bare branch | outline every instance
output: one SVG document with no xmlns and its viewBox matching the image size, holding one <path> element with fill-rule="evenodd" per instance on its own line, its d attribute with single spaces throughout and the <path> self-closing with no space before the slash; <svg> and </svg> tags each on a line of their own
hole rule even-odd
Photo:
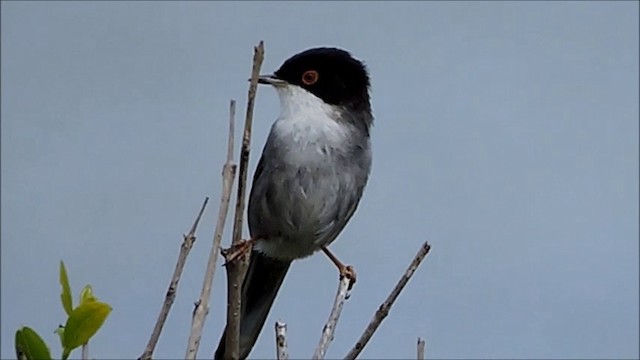
<svg viewBox="0 0 640 360">
<path fill-rule="evenodd" d="M 248 170 L 253 112 L 260 68 L 264 58 L 264 44 L 262 40 L 254 49 L 254 55 L 248 97 L 242 146 L 240 155 L 239 174 L 232 244 L 232 246 L 241 243 L 243 217 L 245 205 L 245 198 Z M 227 320 L 225 352 L 224 358 L 234 360 L 239 358 L 240 313 L 241 309 L 241 292 L 242 284 L 248 265 L 248 256 L 242 256 L 236 261 L 227 262 L 226 266 L 227 274 Z"/>
<path fill-rule="evenodd" d="M 430 245 L 426 241 L 421 247 L 411 263 L 392 291 L 376 312 L 373 318 L 359 339 L 349 353 L 345 356 L 345 360 L 352 360 L 357 357 L 366 345 L 389 312 L 391 307 L 418 267 L 430 250 Z"/>
<path fill-rule="evenodd" d="M 264 57 L 264 48 L 263 41 L 260 41 L 258 46 L 254 47 L 254 53 L 252 71 L 248 93 L 248 97 L 242 145 L 240 156 L 240 173 L 237 196 L 233 234 L 233 244 L 237 244 L 241 241 L 246 189 L 248 169 L 253 112 L 260 70 Z"/>
<path fill-rule="evenodd" d="M 153 352 L 158 341 L 163 327 L 175 298 L 179 281 L 186 262 L 187 257 L 196 239 L 195 234 L 196 229 L 208 202 L 209 198 L 206 197 L 198 214 L 188 234 L 184 235 L 176 265 L 159 315 L 148 343 L 143 353 L 138 359 L 151 359 Z"/>
<path fill-rule="evenodd" d="M 328 320 L 323 329 L 322 335 L 312 359 L 317 360 L 324 359 L 327 350 L 334 337 L 335 330 L 345 301 L 348 296 L 350 285 L 352 280 L 349 276 L 341 275 L 338 288 L 332 309 Z"/>
<path fill-rule="evenodd" d="M 425 340 L 418 337 L 417 344 L 417 360 L 424 360 L 425 358 L 425 344 L 426 346 Z"/>
<path fill-rule="evenodd" d="M 84 360 L 89 360 L 89 356 L 88 343 L 84 343 L 82 346 L 81 355 L 81 359 Z"/>
<path fill-rule="evenodd" d="M 228 213 L 232 189 L 237 167 L 233 160 L 235 129 L 235 116 L 236 104 L 235 100 L 230 100 L 228 145 L 227 150 L 226 162 L 223 167 L 222 176 L 223 178 L 222 191 L 217 221 L 204 279 L 200 296 L 195 305 L 192 317 L 192 322 L 185 359 L 192 360 L 196 358 L 201 338 L 205 320 L 209 309 L 209 303 L 212 285 L 223 232 Z"/>
<path fill-rule="evenodd" d="M 277 320 L 275 324 L 276 340 L 277 356 L 277 360 L 288 360 L 289 358 L 288 350 L 287 346 L 286 333 L 287 328 L 286 323 Z"/>
</svg>

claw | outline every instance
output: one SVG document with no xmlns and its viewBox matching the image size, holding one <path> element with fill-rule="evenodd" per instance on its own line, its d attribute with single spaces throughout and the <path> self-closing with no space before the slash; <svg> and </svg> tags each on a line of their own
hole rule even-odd
<svg viewBox="0 0 640 360">
<path fill-rule="evenodd" d="M 245 257 L 251 250 L 253 245 L 254 239 L 250 239 L 248 240 L 243 240 L 240 242 L 231 246 L 224 255 L 226 260 L 224 265 L 227 265 L 229 263 Z"/>
<path fill-rule="evenodd" d="M 350 291 L 355 283 L 356 281 L 356 273 L 354 268 L 350 265 L 344 265 L 327 247 L 322 247 L 323 252 L 325 253 L 338 269 L 340 274 L 340 278 L 347 277 L 350 281 L 348 289 Z"/>
<path fill-rule="evenodd" d="M 340 278 L 346 277 L 350 280 L 348 288 L 349 292 L 350 291 L 356 282 L 357 278 L 355 270 L 352 265 L 348 265 L 343 267 L 339 268 L 340 274 Z"/>
</svg>

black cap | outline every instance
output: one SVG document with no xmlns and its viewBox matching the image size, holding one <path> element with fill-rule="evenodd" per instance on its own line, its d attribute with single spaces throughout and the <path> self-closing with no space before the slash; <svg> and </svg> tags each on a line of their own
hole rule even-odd
<svg viewBox="0 0 640 360">
<path fill-rule="evenodd" d="M 280 68 L 275 72 L 273 77 L 301 87 L 314 94 L 328 104 L 348 107 L 354 109 L 365 109 L 370 111 L 369 95 L 368 91 L 370 86 L 368 73 L 364 64 L 351 56 L 348 52 L 337 48 L 322 47 L 310 49 L 297 54 L 286 60 Z"/>
</svg>

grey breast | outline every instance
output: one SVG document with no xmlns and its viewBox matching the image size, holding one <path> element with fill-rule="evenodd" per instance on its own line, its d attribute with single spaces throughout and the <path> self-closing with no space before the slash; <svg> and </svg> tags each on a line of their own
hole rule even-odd
<svg viewBox="0 0 640 360">
<path fill-rule="evenodd" d="M 352 136 L 361 138 L 354 139 L 336 147 L 325 146 L 321 150 L 321 160 L 308 163 L 295 164 L 285 161 L 285 151 L 296 151 L 300 149 L 287 149 L 277 144 L 274 135 L 270 134 L 255 174 L 249 204 L 249 225 L 252 237 L 264 237 L 285 243 L 294 243 L 302 248 L 295 257 L 301 257 L 309 255 L 323 245 L 327 245 L 333 241 L 344 227 L 355 211 L 364 190 L 371 166 L 371 155 L 368 134 L 354 131 Z"/>
</svg>

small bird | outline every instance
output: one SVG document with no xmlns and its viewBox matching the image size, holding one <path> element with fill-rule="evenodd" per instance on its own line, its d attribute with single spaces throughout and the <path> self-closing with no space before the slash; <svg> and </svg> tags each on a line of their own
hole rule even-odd
<svg viewBox="0 0 640 360">
<path fill-rule="evenodd" d="M 373 122 L 369 93 L 370 82 L 366 66 L 346 51 L 336 48 L 323 47 L 309 49 L 291 57 L 272 75 L 259 76 L 259 83 L 271 85 L 279 94 L 281 114 L 273 124 L 255 172 L 248 207 L 248 218 L 252 247 L 250 261 L 242 289 L 242 302 L 240 318 L 240 359 L 246 359 L 256 342 L 276 295 L 293 260 L 309 256 L 322 249 L 339 268 L 341 273 L 349 271 L 326 247 L 336 239 L 356 210 L 369 176 L 371 165 L 370 132 Z M 226 329 L 215 352 L 215 359 L 223 359 L 225 351 Z"/>
</svg>

